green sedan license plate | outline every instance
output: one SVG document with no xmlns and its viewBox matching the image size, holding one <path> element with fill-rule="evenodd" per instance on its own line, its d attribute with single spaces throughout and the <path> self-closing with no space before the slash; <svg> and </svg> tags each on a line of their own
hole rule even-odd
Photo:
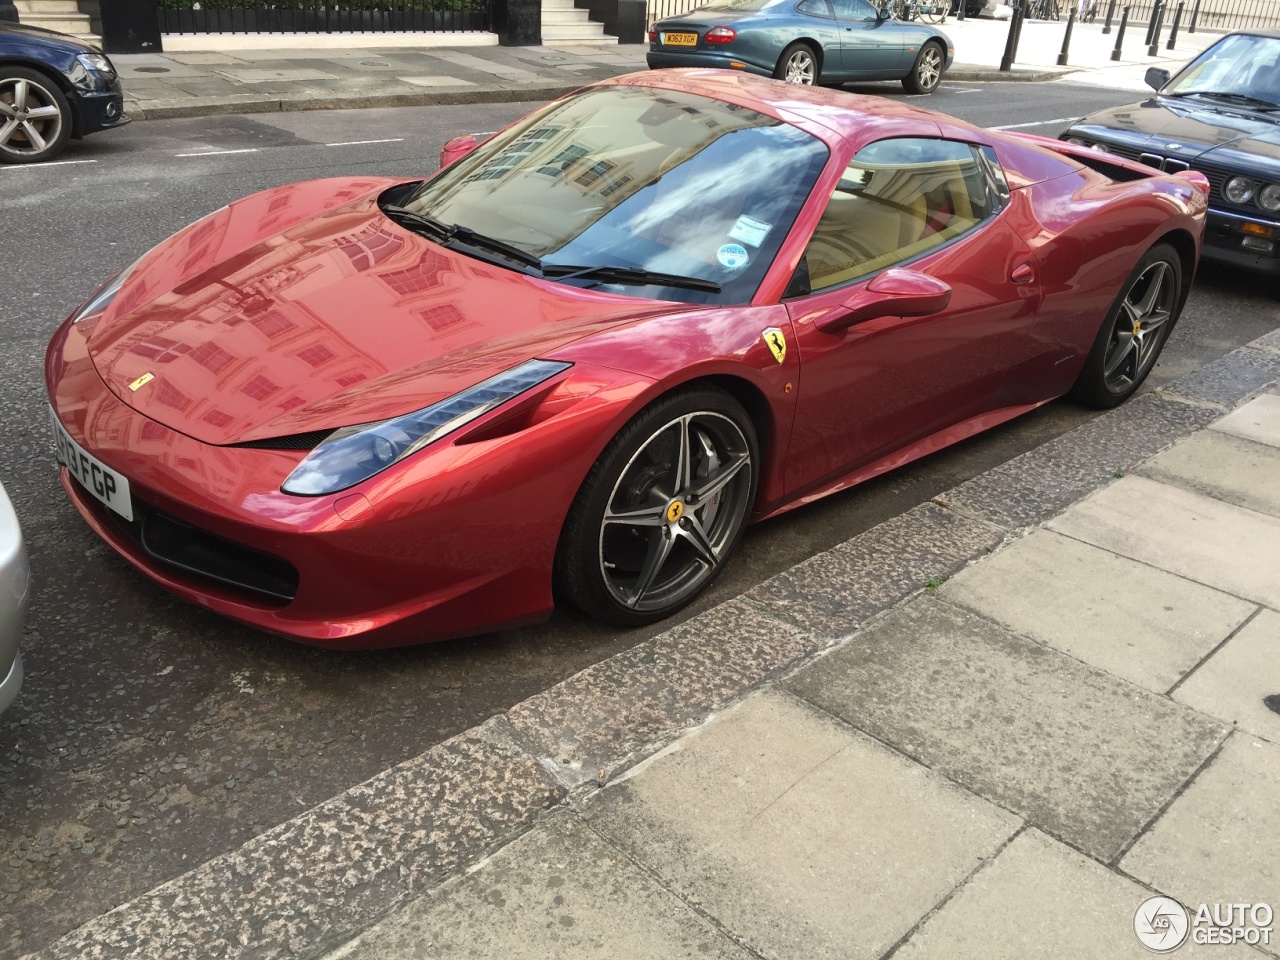
<svg viewBox="0 0 1280 960">
<path fill-rule="evenodd" d="M 698 36 L 695 32 L 668 32 L 663 34 L 663 44 L 666 46 L 674 46 L 693 47 L 697 46 Z"/>
</svg>

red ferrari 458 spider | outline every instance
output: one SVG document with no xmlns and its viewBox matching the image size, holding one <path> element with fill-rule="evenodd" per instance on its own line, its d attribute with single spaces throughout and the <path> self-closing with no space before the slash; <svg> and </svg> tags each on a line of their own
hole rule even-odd
<svg viewBox="0 0 1280 960">
<path fill-rule="evenodd" d="M 339 649 L 436 640 L 547 617 L 554 589 L 590 613 L 622 626 L 656 620 L 689 603 L 726 564 L 746 524 L 840 490 L 1069 393 L 1094 407 L 1119 404 L 1143 382 L 1178 317 L 1195 270 L 1205 221 L 1207 182 L 1195 172 L 1172 175 L 1068 144 L 992 132 L 904 103 L 708 70 L 646 72 L 599 83 L 550 104 L 481 143 L 465 138 L 446 148 L 447 166 L 426 179 L 345 178 L 298 183 L 246 197 L 179 232 L 113 278 L 56 331 L 45 369 L 64 489 L 89 524 L 135 567 L 184 598 L 268 631 Z"/>
</svg>

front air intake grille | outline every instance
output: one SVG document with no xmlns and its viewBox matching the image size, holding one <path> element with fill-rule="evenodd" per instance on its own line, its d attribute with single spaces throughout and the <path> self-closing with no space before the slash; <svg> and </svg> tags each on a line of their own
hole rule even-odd
<svg viewBox="0 0 1280 960">
<path fill-rule="evenodd" d="M 241 442 L 230 445 L 235 447 L 255 449 L 290 450 L 311 450 L 317 447 L 335 431 L 332 430 L 318 430 L 294 435 Z"/>
<path fill-rule="evenodd" d="M 141 533 L 141 546 L 151 557 L 195 575 L 285 602 L 291 602 L 297 594 L 299 578 L 296 569 L 286 561 L 210 534 L 153 508 L 143 518 Z"/>
</svg>

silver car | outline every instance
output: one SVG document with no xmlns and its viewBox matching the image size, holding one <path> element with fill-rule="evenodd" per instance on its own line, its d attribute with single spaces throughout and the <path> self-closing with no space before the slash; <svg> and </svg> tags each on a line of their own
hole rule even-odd
<svg viewBox="0 0 1280 960">
<path fill-rule="evenodd" d="M 17 696 L 22 682 L 22 664 L 19 647 L 25 619 L 30 577 L 26 551 L 17 518 L 4 489 L 0 485 L 0 711 L 6 709 Z"/>
</svg>

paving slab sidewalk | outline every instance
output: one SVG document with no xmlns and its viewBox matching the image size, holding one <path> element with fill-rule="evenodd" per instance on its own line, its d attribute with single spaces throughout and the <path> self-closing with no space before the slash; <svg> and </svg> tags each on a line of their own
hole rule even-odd
<svg viewBox="0 0 1280 960">
<path fill-rule="evenodd" d="M 1147 898 L 1165 894 L 1187 905 L 1280 903 L 1280 713 L 1280 596 L 1280 471 L 1265 469 L 1280 456 L 1280 332 L 1275 332 L 692 619 L 622 653 L 73 931 L 32 958 L 432 958 L 475 957 L 974 958 L 1149 956 L 1134 932 Z M 1186 943 L 1187 956 L 1280 957 L 1273 930 L 1255 930 L 1258 943 Z"/>
<path fill-rule="evenodd" d="M 137 120 L 300 110 L 546 100 L 606 77 L 646 69 L 647 45 L 441 46 L 378 48 L 376 37 L 351 35 L 350 46 L 307 49 L 236 49 L 236 35 L 227 35 L 219 50 L 113 56 L 125 87 L 127 112 Z M 1110 60 L 1114 39 L 1102 33 L 1102 24 L 1079 24 L 1074 29 L 1068 67 L 1056 66 L 1065 24 L 1027 20 L 1023 27 L 1017 63 L 1011 72 L 998 71 L 1009 24 L 1002 21 L 972 19 L 948 22 L 943 28 L 956 46 L 956 62 L 943 82 L 991 80 L 1049 81 L 1076 72 L 1088 82 L 1142 89 L 1142 74 L 1150 64 L 1175 69 L 1218 37 L 1212 33 L 1182 34 L 1175 51 L 1161 50 L 1150 58 L 1140 36 L 1132 35 L 1120 61 Z"/>
</svg>

